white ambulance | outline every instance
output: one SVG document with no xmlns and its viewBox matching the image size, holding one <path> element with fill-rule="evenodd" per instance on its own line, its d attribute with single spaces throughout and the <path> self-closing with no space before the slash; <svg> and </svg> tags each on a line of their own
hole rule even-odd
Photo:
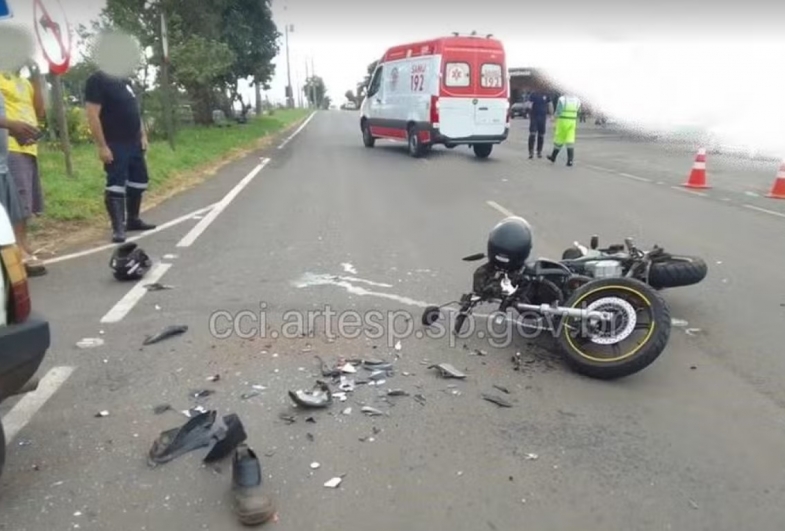
<svg viewBox="0 0 785 531">
<path fill-rule="evenodd" d="M 506 140 L 509 133 L 509 89 L 504 47 L 501 42 L 490 37 L 454 36 L 397 46 L 388 49 L 381 59 L 371 78 L 361 109 L 360 124 L 365 147 L 373 147 L 377 139 L 407 140 L 410 156 L 421 157 L 434 145 L 443 145 L 450 148 L 460 145 L 470 145 L 478 158 L 487 158 L 491 153 L 493 146 Z"/>
</svg>

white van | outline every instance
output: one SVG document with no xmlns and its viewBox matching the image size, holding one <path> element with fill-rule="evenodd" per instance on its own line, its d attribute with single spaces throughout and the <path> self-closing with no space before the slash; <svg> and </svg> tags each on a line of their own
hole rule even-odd
<svg viewBox="0 0 785 531">
<path fill-rule="evenodd" d="M 374 147 L 376 139 L 407 140 L 410 155 L 420 157 L 434 145 L 444 145 L 450 149 L 458 145 L 470 145 L 478 158 L 488 158 L 494 145 L 506 140 L 509 133 L 509 88 L 504 48 L 501 42 L 490 37 L 454 36 L 393 47 L 385 52 L 371 78 L 361 109 L 361 129 L 365 146 Z"/>
</svg>

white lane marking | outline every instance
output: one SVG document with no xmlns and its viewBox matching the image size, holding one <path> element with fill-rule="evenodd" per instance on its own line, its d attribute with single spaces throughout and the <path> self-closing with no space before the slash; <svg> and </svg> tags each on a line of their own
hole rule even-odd
<svg viewBox="0 0 785 531">
<path fill-rule="evenodd" d="M 753 205 L 745 204 L 743 206 L 750 209 L 776 216 L 785 218 L 785 214 L 778 212 L 758 207 Z"/>
<path fill-rule="evenodd" d="M 751 191 L 745 191 L 744 194 L 751 197 L 759 197 L 759 194 L 756 193 Z"/>
<path fill-rule="evenodd" d="M 689 189 L 680 187 L 678 186 L 671 186 L 672 189 L 687 193 L 693 195 L 701 196 L 704 197 L 708 197 L 707 193 L 693 191 Z"/>
<path fill-rule="evenodd" d="M 356 269 L 352 264 L 347 262 L 342 264 L 344 271 L 355 275 L 358 273 Z"/>
<path fill-rule="evenodd" d="M 32 418 L 66 381 L 74 371 L 74 367 L 61 366 L 52 368 L 40 381 L 36 390 L 23 396 L 11 410 L 3 417 L 2 421 L 7 441 L 10 442 L 29 422 Z"/>
<path fill-rule="evenodd" d="M 161 278 L 172 265 L 167 263 L 157 263 L 147 275 L 136 283 L 129 291 L 100 321 L 102 323 L 116 323 L 122 320 L 142 298 L 148 291 L 145 285 L 158 282 Z"/>
<path fill-rule="evenodd" d="M 339 280 L 340 277 L 336 277 L 331 275 L 320 275 L 306 274 L 300 281 L 292 281 L 292 285 L 297 288 L 303 288 L 324 285 L 330 285 L 343 288 L 351 294 L 363 296 L 371 296 L 393 300 L 400 303 L 424 308 L 430 305 L 426 302 L 420 301 L 406 297 L 388 293 L 371 291 L 354 285 L 349 282 Z"/>
<path fill-rule="evenodd" d="M 618 175 L 643 182 L 651 182 L 651 180 L 646 178 L 623 172 L 616 172 Z"/>
<path fill-rule="evenodd" d="M 318 285 L 329 284 L 335 281 L 344 281 L 349 282 L 362 283 L 378 287 L 392 288 L 393 285 L 354 277 L 342 276 L 327 274 L 318 274 L 307 272 L 297 281 L 295 281 L 295 285 L 299 288 Z"/>
<path fill-rule="evenodd" d="M 496 210 L 506 216 L 514 216 L 514 214 L 510 211 L 493 201 L 486 201 L 486 204 L 492 208 Z"/>
<path fill-rule="evenodd" d="M 152 230 L 144 232 L 132 237 L 126 239 L 127 242 L 133 242 L 157 233 L 182 223 L 208 211 L 214 207 L 217 203 L 215 203 L 179 217 L 162 224 Z M 82 251 L 73 253 L 42 261 L 44 265 L 48 265 L 97 253 L 109 249 L 115 248 L 118 244 L 111 243 Z"/>
<path fill-rule="evenodd" d="M 237 196 L 255 177 L 266 165 L 271 159 L 265 158 L 231 190 L 216 205 L 210 212 L 177 243 L 176 247 L 188 247 L 193 244 L 196 240 Z"/>
<path fill-rule="evenodd" d="M 290 141 L 305 128 L 310 121 L 315 115 L 317 111 L 313 111 L 308 117 L 297 129 L 278 146 L 277 149 L 283 149 L 288 143 Z"/>
<path fill-rule="evenodd" d="M 606 172 L 614 172 L 614 170 L 607 168 L 588 164 L 584 164 L 585 167 L 599 171 Z"/>
</svg>

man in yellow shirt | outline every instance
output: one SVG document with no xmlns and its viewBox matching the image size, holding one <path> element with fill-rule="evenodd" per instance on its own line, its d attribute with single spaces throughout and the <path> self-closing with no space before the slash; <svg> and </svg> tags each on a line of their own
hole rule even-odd
<svg viewBox="0 0 785 531">
<path fill-rule="evenodd" d="M 35 142 L 21 144 L 13 136 L 8 139 L 8 164 L 11 176 L 16 183 L 25 218 L 15 226 L 16 236 L 25 255 L 25 263 L 28 274 L 34 276 L 46 274 L 46 269 L 32 253 L 27 240 L 27 221 L 30 217 L 40 215 L 43 210 L 43 197 L 38 166 L 38 148 Z M 0 91 L 5 101 L 7 119 L 21 122 L 36 126 L 45 119 L 45 109 L 40 71 L 32 60 L 27 65 L 31 75 L 31 81 L 20 76 L 21 67 L 16 73 L 5 71 L 0 72 Z"/>
</svg>

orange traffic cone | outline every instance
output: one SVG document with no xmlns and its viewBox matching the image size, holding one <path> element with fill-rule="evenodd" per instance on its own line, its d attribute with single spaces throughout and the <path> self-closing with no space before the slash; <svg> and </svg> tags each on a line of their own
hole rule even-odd
<svg viewBox="0 0 785 531">
<path fill-rule="evenodd" d="M 682 185 L 687 188 L 704 189 L 712 188 L 707 184 L 706 163 L 706 152 L 705 148 L 699 148 L 697 155 L 687 182 Z"/>
<path fill-rule="evenodd" d="M 780 166 L 772 188 L 767 197 L 772 198 L 781 199 L 785 199 L 785 160 L 783 160 Z"/>
</svg>

